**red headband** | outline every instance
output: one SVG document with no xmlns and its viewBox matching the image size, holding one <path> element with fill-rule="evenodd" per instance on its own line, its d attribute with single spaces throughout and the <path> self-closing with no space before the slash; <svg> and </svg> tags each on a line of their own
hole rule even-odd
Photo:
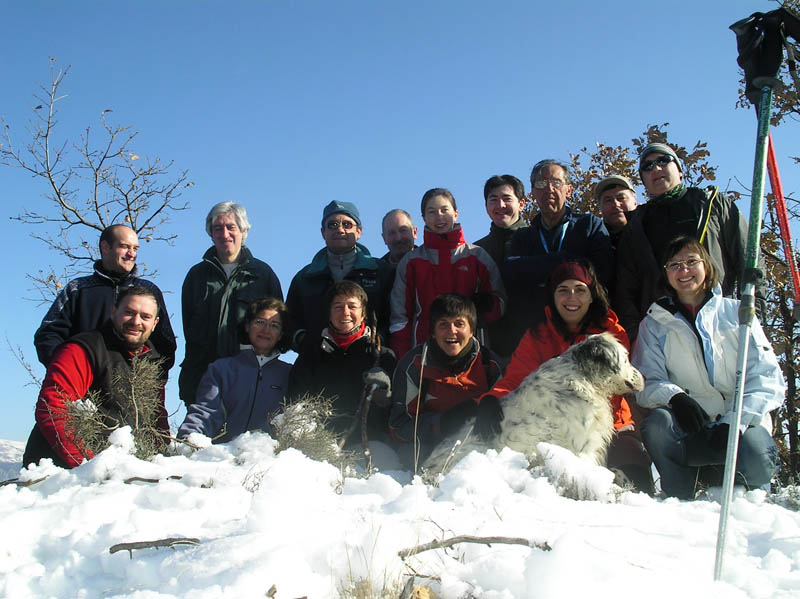
<svg viewBox="0 0 800 599">
<path fill-rule="evenodd" d="M 558 266 L 552 273 L 550 277 L 550 288 L 553 290 L 562 282 L 570 279 L 582 282 L 588 286 L 592 286 L 593 280 L 588 270 L 580 264 L 575 262 L 565 262 Z"/>
</svg>

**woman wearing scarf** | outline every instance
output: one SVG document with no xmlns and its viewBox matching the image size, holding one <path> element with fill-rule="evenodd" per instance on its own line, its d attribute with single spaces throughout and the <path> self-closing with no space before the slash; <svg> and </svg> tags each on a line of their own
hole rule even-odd
<svg viewBox="0 0 800 599">
<path fill-rule="evenodd" d="M 352 432 L 345 441 L 345 449 L 348 445 L 357 446 L 360 442 L 360 426 L 353 427 L 354 420 L 360 417 L 360 408 L 365 389 L 369 390 L 375 385 L 368 414 L 368 434 L 370 441 L 386 441 L 388 437 L 388 413 L 390 389 L 390 377 L 396 363 L 394 355 L 388 348 L 378 348 L 372 328 L 367 325 L 368 303 L 366 292 L 357 284 L 347 279 L 331 285 L 325 297 L 329 318 L 328 326 L 316 337 L 306 336 L 291 371 L 289 379 L 289 396 L 293 402 L 302 399 L 304 395 L 315 396 L 320 394 L 332 400 L 334 415 L 329 424 L 337 434 L 342 435 Z"/>
</svg>

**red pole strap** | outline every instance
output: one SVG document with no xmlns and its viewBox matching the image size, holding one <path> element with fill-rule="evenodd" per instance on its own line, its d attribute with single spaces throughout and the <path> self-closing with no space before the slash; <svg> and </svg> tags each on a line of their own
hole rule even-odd
<svg viewBox="0 0 800 599">
<path fill-rule="evenodd" d="M 773 194 L 775 198 L 775 205 L 779 227 L 781 234 L 786 262 L 789 266 L 792 278 L 794 293 L 794 300 L 796 304 L 800 302 L 800 276 L 797 269 L 793 253 L 791 238 L 786 205 L 776 159 L 775 154 L 773 140 L 770 132 L 768 142 L 767 167 Z"/>
</svg>

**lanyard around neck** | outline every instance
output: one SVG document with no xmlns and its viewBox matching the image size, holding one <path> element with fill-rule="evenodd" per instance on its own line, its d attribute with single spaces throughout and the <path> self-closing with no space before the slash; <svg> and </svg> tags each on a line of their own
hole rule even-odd
<svg viewBox="0 0 800 599">
<path fill-rule="evenodd" d="M 560 252 L 562 247 L 566 232 L 567 228 L 567 223 L 566 221 L 561 224 L 560 229 L 559 243 L 555 251 Z M 538 232 L 543 246 L 546 253 L 550 253 L 550 249 L 541 228 L 539 228 Z"/>
</svg>

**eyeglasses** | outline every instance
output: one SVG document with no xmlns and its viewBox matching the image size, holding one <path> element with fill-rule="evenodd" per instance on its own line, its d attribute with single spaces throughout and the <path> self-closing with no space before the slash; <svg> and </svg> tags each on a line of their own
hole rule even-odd
<svg viewBox="0 0 800 599">
<path fill-rule="evenodd" d="M 703 262 L 702 260 L 693 258 L 683 261 L 678 261 L 667 263 L 664 268 L 669 272 L 677 272 L 685 268 L 689 270 L 693 269 Z"/>
<path fill-rule="evenodd" d="M 278 333 L 282 332 L 282 326 L 280 323 L 273 321 L 269 321 L 260 318 L 256 318 L 250 322 L 252 328 L 253 327 L 259 329 L 268 328 L 272 331 Z"/>
<path fill-rule="evenodd" d="M 562 180 L 558 179 L 539 179 L 534 182 L 533 186 L 537 189 L 544 189 L 551 185 L 556 189 L 560 188 L 566 184 L 566 182 Z"/>
<path fill-rule="evenodd" d="M 350 230 L 356 226 L 355 222 L 349 221 L 328 221 L 325 226 L 329 230 L 336 230 L 340 227 L 346 231 Z"/>
<path fill-rule="evenodd" d="M 671 162 L 675 162 L 675 158 L 670 155 L 663 155 L 658 158 L 653 160 L 643 162 L 641 165 L 640 170 L 644 172 L 649 172 L 653 170 L 657 166 L 664 168 Z"/>
</svg>

